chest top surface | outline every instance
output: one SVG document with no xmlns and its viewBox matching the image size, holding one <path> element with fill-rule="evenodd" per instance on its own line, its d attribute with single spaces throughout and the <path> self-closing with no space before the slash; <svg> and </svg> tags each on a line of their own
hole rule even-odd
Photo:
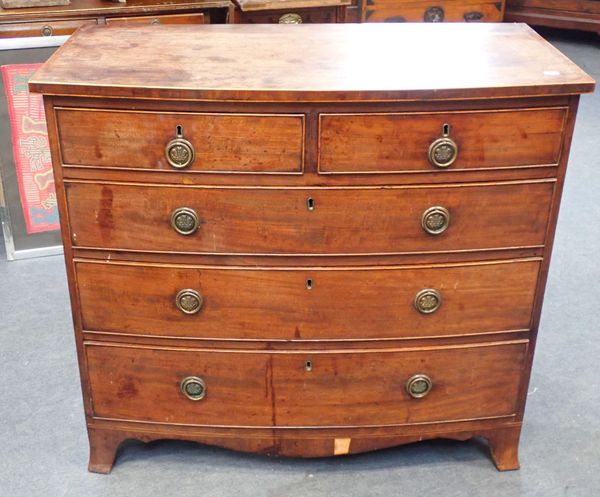
<svg viewBox="0 0 600 497">
<path fill-rule="evenodd" d="M 594 82 L 587 74 L 524 24 L 343 24 L 286 26 L 272 25 L 177 25 L 130 27 L 92 27 L 80 29 L 33 77 L 29 85 L 32 91 L 47 94 L 64 95 L 207 100 L 270 101 L 361 101 L 430 100 L 454 98 L 476 98 L 573 94 L 593 91 Z"/>
</svg>

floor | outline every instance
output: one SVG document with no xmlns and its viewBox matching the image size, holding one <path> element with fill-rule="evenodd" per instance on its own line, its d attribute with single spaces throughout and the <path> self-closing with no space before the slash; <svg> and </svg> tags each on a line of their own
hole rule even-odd
<svg viewBox="0 0 600 497">
<path fill-rule="evenodd" d="M 128 441 L 121 451 L 110 477 L 88 473 L 86 469 L 88 452 L 63 261 L 60 256 L 8 263 L 0 252 L 0 497 L 125 496 L 196 496 L 277 497 L 342 495 L 351 496 L 489 496 L 592 497 L 600 495 L 600 342 L 598 335 L 600 308 L 593 299 L 600 288 L 600 266 L 594 259 L 600 249 L 600 224 L 594 221 L 600 214 L 600 160 L 597 152 L 600 139 L 600 92 L 582 97 L 547 292 L 521 444 L 521 471 L 498 473 L 489 459 L 485 443 L 476 440 L 462 443 L 445 441 L 426 442 L 359 456 L 314 460 L 276 460 L 188 443 L 162 441 L 146 445 Z M 600 37 L 545 31 L 546 37 L 600 81 Z"/>
</svg>

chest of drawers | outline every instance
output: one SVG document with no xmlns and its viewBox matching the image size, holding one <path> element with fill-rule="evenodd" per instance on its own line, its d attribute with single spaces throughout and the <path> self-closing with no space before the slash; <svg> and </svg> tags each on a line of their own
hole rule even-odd
<svg viewBox="0 0 600 497">
<path fill-rule="evenodd" d="M 285 26 L 234 26 L 94 27 L 78 32 L 30 81 L 31 90 L 44 94 L 58 195 L 90 447 L 90 471 L 108 472 L 122 440 L 184 439 L 270 455 L 311 457 L 357 453 L 437 437 L 464 440 L 477 436 L 488 439 L 498 469 L 516 469 L 518 443 L 547 272 L 579 94 L 594 89 L 590 78 L 524 25 L 341 25 Z"/>
</svg>

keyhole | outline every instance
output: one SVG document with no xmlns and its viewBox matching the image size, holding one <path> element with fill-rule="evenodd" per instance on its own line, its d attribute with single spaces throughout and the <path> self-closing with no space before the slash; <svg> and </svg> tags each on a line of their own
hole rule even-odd
<svg viewBox="0 0 600 497">
<path fill-rule="evenodd" d="M 306 282 L 306 287 L 309 291 L 310 290 L 313 288 L 313 280 L 311 279 L 307 279 Z"/>
<path fill-rule="evenodd" d="M 308 360 L 305 363 L 305 369 L 307 372 L 311 372 L 313 369 L 313 365 L 312 361 Z"/>
<path fill-rule="evenodd" d="M 450 132 L 450 125 L 448 123 L 444 123 L 446 124 L 443 124 L 443 134 L 444 136 L 448 136 Z"/>
<path fill-rule="evenodd" d="M 181 125 L 177 125 L 176 128 L 176 135 L 178 136 L 182 136 L 183 134 L 183 126 Z"/>
<path fill-rule="evenodd" d="M 313 211 L 315 208 L 315 202 L 313 198 L 311 197 L 310 196 L 307 200 L 307 208 L 309 211 Z"/>
</svg>

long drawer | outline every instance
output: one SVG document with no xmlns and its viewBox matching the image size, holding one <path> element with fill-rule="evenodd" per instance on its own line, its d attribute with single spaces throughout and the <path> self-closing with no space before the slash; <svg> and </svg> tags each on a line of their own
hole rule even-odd
<svg viewBox="0 0 600 497">
<path fill-rule="evenodd" d="M 394 425 L 512 416 L 515 412 L 522 372 L 525 365 L 528 341 L 423 349 L 316 352 L 236 352 L 228 350 L 165 349 L 91 343 L 85 347 L 95 417 L 114 419 L 198 425 L 276 426 L 280 427 Z"/>
<path fill-rule="evenodd" d="M 73 182 L 66 183 L 73 246 L 146 251 L 222 254 L 383 254 L 450 251 L 539 246 L 544 244 L 549 211 L 555 183 L 551 180 L 524 182 L 406 187 L 340 188 L 278 188 L 162 187 L 149 185 Z"/>
<path fill-rule="evenodd" d="M 89 167 L 158 170 L 182 170 L 193 173 L 201 172 L 250 173 L 301 173 L 303 169 L 304 145 L 304 115 L 298 114 L 180 113 L 172 112 L 111 111 L 59 108 L 55 110 L 57 123 L 62 164 Z"/>
<path fill-rule="evenodd" d="M 566 107 L 522 110 L 466 111 L 429 113 L 320 114 L 319 172 L 323 174 L 360 173 L 426 172 L 449 170 L 494 169 L 528 167 L 535 165 L 556 165 L 559 161 L 564 125 L 567 112 Z M 446 139 L 453 141 L 454 151 L 444 148 Z M 438 156 L 430 158 L 430 150 Z"/>
<path fill-rule="evenodd" d="M 305 268 L 298 270 L 279 268 L 227 268 L 104 263 L 77 261 L 76 266 L 83 330 L 140 335 L 198 338 L 263 340 L 283 340 L 358 339 L 442 336 L 529 329 L 540 263 L 538 259 L 509 262 L 421 267 L 354 268 L 342 269 Z"/>
</svg>

